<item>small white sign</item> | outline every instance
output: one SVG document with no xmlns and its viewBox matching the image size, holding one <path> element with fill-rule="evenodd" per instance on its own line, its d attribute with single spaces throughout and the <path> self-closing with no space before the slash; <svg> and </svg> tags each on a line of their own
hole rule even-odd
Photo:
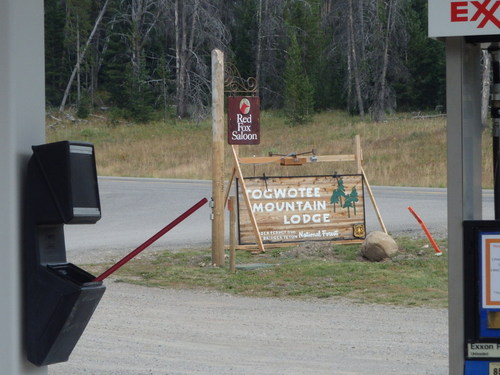
<svg viewBox="0 0 500 375">
<path fill-rule="evenodd" d="M 468 36 L 493 35 L 500 34 L 500 0 L 429 0 L 428 5 L 429 27 L 429 37 L 435 37 Z"/>
<path fill-rule="evenodd" d="M 489 375 L 500 375 L 500 363 L 496 362 L 493 362 L 489 363 Z"/>
<path fill-rule="evenodd" d="M 482 273 L 481 277 L 482 293 L 482 307 L 486 309 L 496 308 L 495 309 L 500 308 L 500 235 L 496 234 L 485 234 L 481 236 L 481 263 Z"/>
<path fill-rule="evenodd" d="M 494 343 L 468 343 L 468 358 L 500 358 L 500 344 Z"/>
</svg>

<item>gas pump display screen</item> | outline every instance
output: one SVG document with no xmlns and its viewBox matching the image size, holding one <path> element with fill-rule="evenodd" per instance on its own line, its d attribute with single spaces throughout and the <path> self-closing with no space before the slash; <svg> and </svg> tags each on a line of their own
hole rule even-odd
<svg viewBox="0 0 500 375">
<path fill-rule="evenodd" d="M 93 151 L 93 147 L 81 145 L 70 145 L 70 179 L 72 191 L 73 207 L 73 214 L 76 216 L 100 216 L 100 207 L 98 195 L 97 180 Z"/>
<path fill-rule="evenodd" d="M 485 233 L 481 235 L 481 266 L 482 304 L 482 308 L 487 309 L 500 309 L 500 234 L 491 234 Z"/>
<path fill-rule="evenodd" d="M 480 335 L 487 337 L 500 337 L 500 233 L 496 232 L 482 232 L 480 235 L 480 290 L 481 301 L 480 312 Z"/>
<path fill-rule="evenodd" d="M 464 278 L 464 337 L 467 361 L 466 366 L 469 370 L 466 375 L 493 374 L 487 372 L 479 371 L 475 366 L 482 360 L 500 360 L 500 221 L 492 220 L 473 220 L 464 222 L 464 250 L 463 254 Z"/>
</svg>

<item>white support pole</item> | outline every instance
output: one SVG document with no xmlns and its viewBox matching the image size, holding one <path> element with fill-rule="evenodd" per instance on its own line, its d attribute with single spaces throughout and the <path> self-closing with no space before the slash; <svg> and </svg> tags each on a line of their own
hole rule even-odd
<svg viewBox="0 0 500 375">
<path fill-rule="evenodd" d="M 463 37 L 448 37 L 446 41 L 447 83 L 447 112 L 448 206 L 449 311 L 449 375 L 464 375 L 464 339 L 463 258 L 463 220 L 482 219 L 481 174 L 481 136 L 482 132 L 481 117 L 481 75 L 480 66 L 481 51 L 478 45 L 466 44 Z"/>
<path fill-rule="evenodd" d="M 31 153 L 31 145 L 44 143 L 44 31 L 43 27 L 44 17 L 43 1 L 35 0 L 1 0 L 0 5 L 0 212 L 2 218 L 0 226 L 0 254 L 2 268 L 0 274 L 0 338 L 0 365 L 2 374 L 17 375 L 40 375 L 47 374 L 47 367 L 36 367 L 28 362 L 22 348 L 22 278 L 27 277 L 21 273 L 21 203 L 23 186 L 22 179 L 28 158 Z"/>
</svg>

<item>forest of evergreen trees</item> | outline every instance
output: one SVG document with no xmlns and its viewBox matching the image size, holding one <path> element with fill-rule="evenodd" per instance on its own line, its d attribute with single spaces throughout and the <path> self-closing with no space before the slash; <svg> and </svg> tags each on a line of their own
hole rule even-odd
<svg viewBox="0 0 500 375">
<path fill-rule="evenodd" d="M 429 110 L 445 103 L 444 48 L 441 43 L 427 38 L 427 0 L 106 0 L 45 0 L 46 106 L 63 109 L 73 105 L 83 117 L 94 108 L 107 108 L 116 115 L 146 122 L 158 116 L 171 116 L 200 119 L 210 113 L 210 58 L 212 49 L 218 48 L 225 52 L 226 64 L 233 64 L 243 78 L 255 77 L 263 108 L 285 109 L 293 123 L 303 123 L 314 110 L 341 109 L 378 121 L 392 111 Z"/>
</svg>

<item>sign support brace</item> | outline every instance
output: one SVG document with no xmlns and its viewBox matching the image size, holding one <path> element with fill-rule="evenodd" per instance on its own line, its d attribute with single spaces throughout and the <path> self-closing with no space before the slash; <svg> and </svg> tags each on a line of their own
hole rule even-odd
<svg viewBox="0 0 500 375">
<path fill-rule="evenodd" d="M 265 252 L 265 248 L 261 237 L 259 228 L 252 210 L 250 209 L 251 205 L 241 169 L 241 164 L 279 163 L 283 165 L 287 165 L 286 163 L 282 163 L 283 159 L 288 157 L 278 156 L 256 157 L 244 157 L 240 158 L 238 155 L 237 146 L 233 145 L 231 147 L 234 164 L 232 173 L 225 194 L 224 205 L 227 203 L 233 181 L 235 176 L 239 178 L 241 182 L 242 190 L 245 201 L 245 204 L 248 209 L 253 230 L 255 234 L 257 246 L 261 252 Z M 349 161 L 357 163 L 357 167 L 358 173 L 362 175 L 379 223 L 383 232 L 388 234 L 388 232 L 377 204 L 373 192 L 369 183 L 364 169 L 362 165 L 363 156 L 362 155 L 360 136 L 356 135 L 354 140 L 355 150 L 355 154 L 314 156 L 313 159 L 306 158 L 306 163 L 314 162 L 344 162 Z M 287 158 L 293 158 L 291 156 Z"/>
</svg>

